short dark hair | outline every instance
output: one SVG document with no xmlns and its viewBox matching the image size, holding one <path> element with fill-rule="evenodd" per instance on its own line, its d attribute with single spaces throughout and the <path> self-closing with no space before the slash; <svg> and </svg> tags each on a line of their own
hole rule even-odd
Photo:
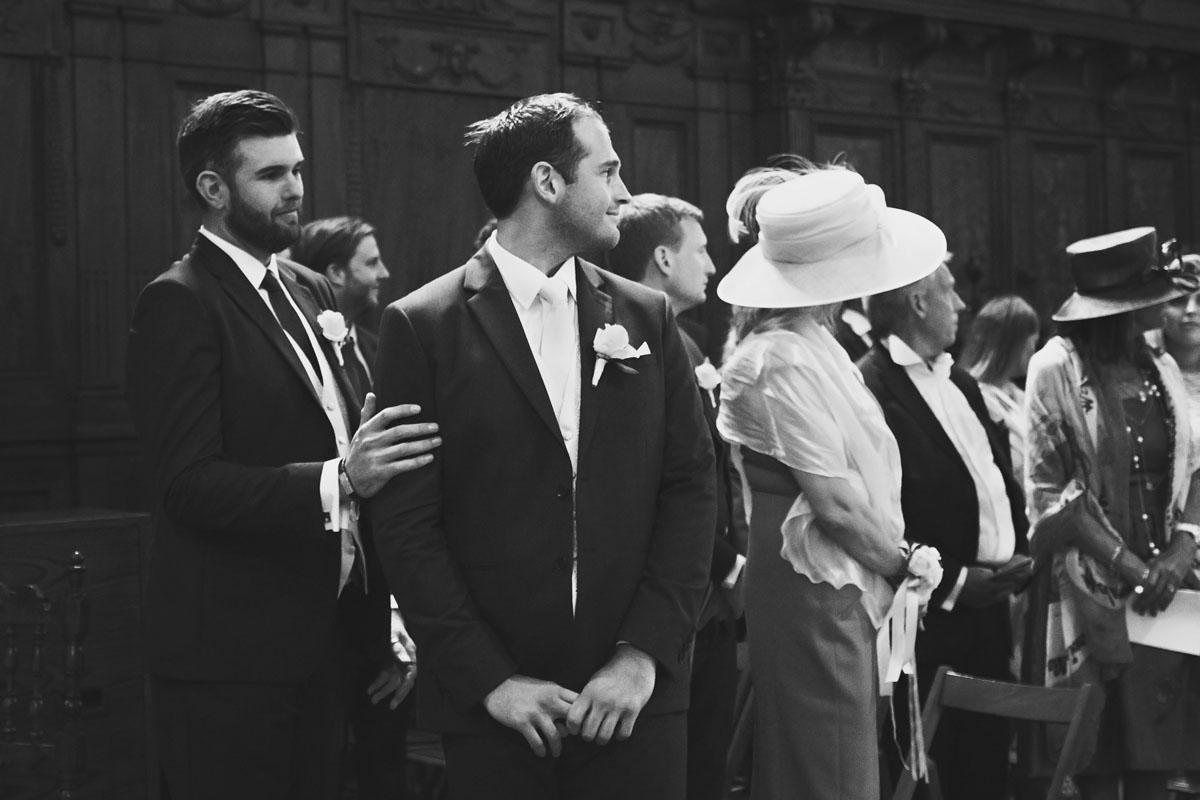
<svg viewBox="0 0 1200 800">
<path fill-rule="evenodd" d="M 544 160 L 555 168 L 567 183 L 574 183 L 578 164 L 587 153 L 574 132 L 575 121 L 586 116 L 600 117 L 595 106 L 571 93 L 555 93 L 533 96 L 519 101 L 495 116 L 472 123 L 467 129 L 466 142 L 475 148 L 473 165 L 476 178 L 488 208 L 499 220 L 507 217 L 516 209 L 533 165 Z"/>
<path fill-rule="evenodd" d="M 317 272 L 325 273 L 330 265 L 345 267 L 354 255 L 363 239 L 375 235 L 375 228 L 369 223 L 357 217 L 340 216 L 315 220 L 304 226 L 296 242 L 292 244 L 289 253 L 291 259 Z"/>
<path fill-rule="evenodd" d="M 211 95 L 198 101 L 181 123 L 177 137 L 177 148 L 181 173 L 189 192 L 204 207 L 204 201 L 196 187 L 196 178 L 204 170 L 215 170 L 228 178 L 238 167 L 231 159 L 238 142 L 248 138 L 285 136 L 299 132 L 299 122 L 294 112 L 276 96 L 259 90 L 246 89 Z"/>
<path fill-rule="evenodd" d="M 703 212 L 696 206 L 681 199 L 652 193 L 644 193 L 632 197 L 630 202 L 621 207 L 618 223 L 620 234 L 619 242 L 608 254 L 608 265 L 612 271 L 631 280 L 640 282 L 644 279 L 655 250 L 660 244 L 675 250 L 681 245 L 683 233 L 681 225 L 686 218 L 703 223 Z"/>
<path fill-rule="evenodd" d="M 993 384 L 1003 384 L 1020 356 L 1027 338 L 1039 334 L 1040 325 L 1037 313 L 1028 302 L 1016 295 L 1001 295 L 987 302 L 973 320 L 958 363 L 978 381 Z"/>
</svg>

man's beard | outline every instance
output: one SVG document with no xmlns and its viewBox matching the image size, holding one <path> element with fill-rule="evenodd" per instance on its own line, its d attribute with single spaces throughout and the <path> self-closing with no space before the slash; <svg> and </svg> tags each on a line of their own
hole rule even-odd
<svg viewBox="0 0 1200 800">
<path fill-rule="evenodd" d="M 260 212 L 243 203 L 237 192 L 233 191 L 230 195 L 230 212 L 226 221 L 229 229 L 245 243 L 269 253 L 277 253 L 287 248 L 296 241 L 300 233 L 299 219 L 294 223 L 278 221 L 271 215 Z"/>
</svg>

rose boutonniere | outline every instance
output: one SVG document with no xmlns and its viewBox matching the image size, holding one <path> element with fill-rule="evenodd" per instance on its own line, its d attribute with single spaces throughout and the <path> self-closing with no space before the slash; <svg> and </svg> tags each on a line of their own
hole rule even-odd
<svg viewBox="0 0 1200 800">
<path fill-rule="evenodd" d="M 639 358 L 651 352 L 646 342 L 636 349 L 630 345 L 628 333 L 622 325 L 607 324 L 597 330 L 594 338 L 593 345 L 597 357 L 591 385 L 597 385 L 607 364 L 611 361 L 618 368 L 628 373 L 636 374 L 637 370 L 622 362 L 628 359 Z"/>
<path fill-rule="evenodd" d="M 316 318 L 321 330 L 323 337 L 334 345 L 334 352 L 340 368 L 345 366 L 341 349 L 349 334 L 349 330 L 344 317 L 340 312 L 327 309 L 320 312 Z"/>
<path fill-rule="evenodd" d="M 721 380 L 721 376 L 719 370 L 706 358 L 704 362 L 695 368 L 695 375 L 700 388 L 707 392 L 711 402 L 714 407 L 716 406 L 715 389 L 720 386 Z"/>
</svg>

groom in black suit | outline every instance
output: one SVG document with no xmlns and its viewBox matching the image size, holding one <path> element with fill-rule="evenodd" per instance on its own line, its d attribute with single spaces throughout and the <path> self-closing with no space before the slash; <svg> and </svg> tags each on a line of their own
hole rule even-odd
<svg viewBox="0 0 1200 800">
<path fill-rule="evenodd" d="M 579 260 L 578 253 L 608 250 L 618 240 L 617 213 L 628 197 L 606 126 L 595 109 L 570 94 L 531 97 L 470 128 L 476 177 L 499 227 L 472 260 L 385 309 L 375 379 L 381 402 L 408 397 L 446 432 L 436 468 L 414 472 L 390 483 L 371 504 L 380 557 L 422 658 L 417 714 L 423 725 L 443 733 L 452 798 L 611 798 L 682 799 L 684 788 L 686 721 L 693 630 L 707 583 L 715 518 L 714 457 L 690 363 L 666 297 Z"/>
<path fill-rule="evenodd" d="M 351 644 L 389 652 L 387 605 L 367 602 L 366 591 L 384 586 L 372 548 L 358 533 L 357 506 L 395 475 L 430 463 L 437 440 L 403 441 L 435 432 L 430 424 L 396 425 L 415 408 L 386 408 L 376 414 L 374 397 L 359 398 L 335 351 L 345 327 L 325 278 L 274 256 L 297 237 L 303 190 L 296 117 L 276 96 L 247 90 L 214 95 L 198 102 L 180 127 L 178 149 L 184 180 L 203 210 L 203 225 L 189 254 L 145 287 L 136 304 L 128 351 L 128 386 L 134 421 L 158 489 L 145 618 L 154 730 L 164 788 L 172 800 L 195 798 L 332 798 L 337 791 L 345 699 L 341 671 L 345 648 Z"/>
</svg>

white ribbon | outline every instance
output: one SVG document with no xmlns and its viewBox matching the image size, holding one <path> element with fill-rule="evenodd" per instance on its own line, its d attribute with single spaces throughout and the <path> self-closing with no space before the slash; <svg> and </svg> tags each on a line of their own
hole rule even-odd
<svg viewBox="0 0 1200 800">
<path fill-rule="evenodd" d="M 881 696 L 890 698 L 893 694 L 893 686 L 903 674 L 907 675 L 909 684 L 907 711 L 909 718 L 910 741 L 909 758 L 906 768 L 912 773 L 914 780 L 928 780 L 927 758 L 919 700 L 915 653 L 916 638 L 921 616 L 919 595 L 909 587 L 910 578 L 902 582 L 895 595 L 891 606 L 877 637 L 877 654 Z"/>
</svg>

